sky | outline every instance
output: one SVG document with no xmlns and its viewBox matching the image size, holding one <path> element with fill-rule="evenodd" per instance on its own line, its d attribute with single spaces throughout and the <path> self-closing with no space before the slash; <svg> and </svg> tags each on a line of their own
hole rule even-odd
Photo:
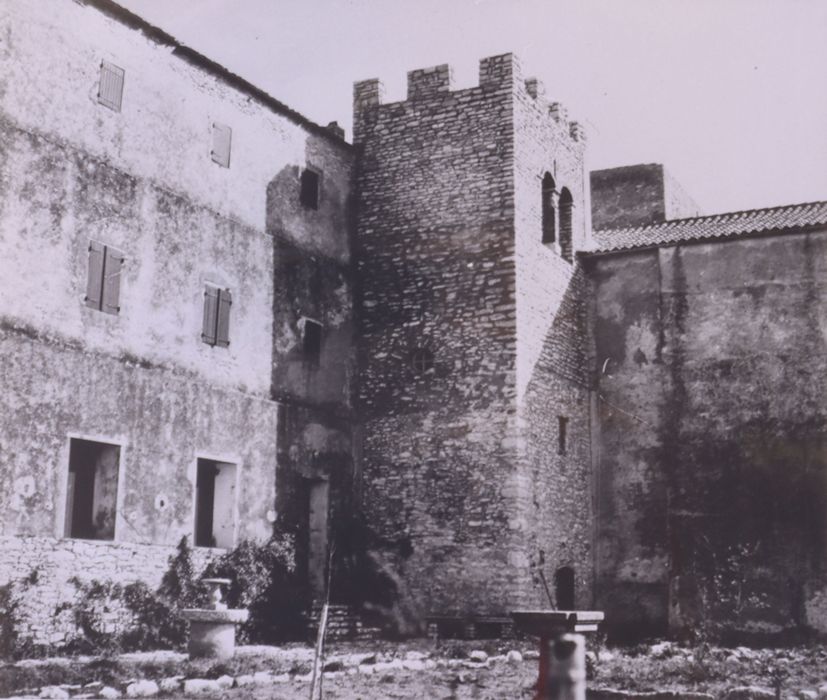
<svg viewBox="0 0 827 700">
<path fill-rule="evenodd" d="M 649 162 L 662 163 L 707 214 L 827 199 L 827 0 L 439 0 L 118 0 L 122 5 L 319 123 L 336 120 L 350 132 L 353 81 L 379 77 L 385 85 L 386 101 L 404 100 L 406 72 L 448 62 L 453 68 L 456 88 L 475 86 L 479 58 L 513 51 L 520 57 L 524 75 L 542 80 L 548 99 L 564 103 L 571 118 L 587 126 L 589 169 Z"/>
</svg>

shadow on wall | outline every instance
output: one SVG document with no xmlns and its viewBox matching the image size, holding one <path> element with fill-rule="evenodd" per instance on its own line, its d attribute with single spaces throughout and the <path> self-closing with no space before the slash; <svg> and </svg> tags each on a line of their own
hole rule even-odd
<svg viewBox="0 0 827 700">
<path fill-rule="evenodd" d="M 585 325 L 586 314 L 585 303 L 586 284 L 583 270 L 577 264 L 552 322 L 543 339 L 542 350 L 534 367 L 526 389 L 524 411 L 527 419 L 526 443 L 533 487 L 533 509 L 528 519 L 533 528 L 528 545 L 538 555 L 531 558 L 534 588 L 532 595 L 538 603 L 546 606 L 553 586 L 556 607 L 560 609 L 587 608 L 592 606 L 591 520 L 592 516 L 589 435 L 590 404 Z"/>
</svg>

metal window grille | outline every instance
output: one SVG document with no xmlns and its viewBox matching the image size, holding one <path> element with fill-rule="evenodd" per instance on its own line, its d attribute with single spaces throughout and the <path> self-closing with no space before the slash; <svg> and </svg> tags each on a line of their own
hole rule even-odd
<svg viewBox="0 0 827 700">
<path fill-rule="evenodd" d="M 230 162 L 231 144 L 232 132 L 231 127 L 217 123 L 213 123 L 213 141 L 211 153 L 211 157 L 214 162 L 223 167 L 229 168 Z"/>
<path fill-rule="evenodd" d="M 121 111 L 124 82 L 124 69 L 102 60 L 101 65 L 98 96 L 99 103 L 117 112 Z"/>
<path fill-rule="evenodd" d="M 433 368 L 434 360 L 433 352 L 426 348 L 418 348 L 412 353 L 411 360 L 411 366 L 416 374 L 421 374 Z"/>
</svg>

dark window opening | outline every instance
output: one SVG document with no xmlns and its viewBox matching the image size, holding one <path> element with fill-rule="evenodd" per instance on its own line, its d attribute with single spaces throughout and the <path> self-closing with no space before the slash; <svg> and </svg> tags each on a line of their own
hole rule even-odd
<svg viewBox="0 0 827 700">
<path fill-rule="evenodd" d="M 309 364 L 315 366 L 319 364 L 321 354 L 322 334 L 322 323 L 304 317 L 302 325 L 302 348 L 305 361 Z"/>
<path fill-rule="evenodd" d="M 304 169 L 301 174 L 300 187 L 300 203 L 306 208 L 317 210 L 319 205 L 320 183 L 320 176 L 318 172 L 308 169 Z"/>
<path fill-rule="evenodd" d="M 563 455 L 567 453 L 567 433 L 568 417 L 558 416 L 558 454 Z"/>
<path fill-rule="evenodd" d="M 101 61 L 98 97 L 98 102 L 103 105 L 117 112 L 121 112 L 122 102 L 122 98 L 125 74 L 123 69 L 105 61 Z"/>
<path fill-rule="evenodd" d="M 551 174 L 547 172 L 544 174 L 542 182 L 542 243 L 553 243 L 556 238 L 557 194 L 554 180 Z"/>
<path fill-rule="evenodd" d="M 221 289 L 208 284 L 205 289 L 202 328 L 202 341 L 212 346 L 229 347 L 229 336 L 230 312 L 232 302 L 232 296 L 229 289 Z"/>
<path fill-rule="evenodd" d="M 73 438 L 70 443 L 70 450 L 64 535 L 73 538 L 104 540 L 114 540 L 120 453 L 120 446 Z"/>
<path fill-rule="evenodd" d="M 230 548 L 234 546 L 235 538 L 235 493 L 236 465 L 205 459 L 198 459 L 197 466 L 194 539 L 195 546 Z"/>
<path fill-rule="evenodd" d="M 420 375 L 432 369 L 434 365 L 434 357 L 432 351 L 427 348 L 418 348 L 411 354 L 411 365 L 415 374 Z"/>
<path fill-rule="evenodd" d="M 121 271 L 125 257 L 120 251 L 95 241 L 90 241 L 88 249 L 89 253 L 88 262 L 87 288 L 84 300 L 88 307 L 111 314 L 118 314 L 120 310 L 119 301 Z"/>
<path fill-rule="evenodd" d="M 575 606 L 575 573 L 573 568 L 566 566 L 558 569 L 554 575 L 555 597 L 558 610 L 569 611 L 574 610 Z"/>
<path fill-rule="evenodd" d="M 562 257 L 570 263 L 573 257 L 573 244 L 572 237 L 573 233 L 572 229 L 573 223 L 573 199 L 571 193 L 567 188 L 563 188 L 560 194 L 559 201 L 560 249 Z"/>
<path fill-rule="evenodd" d="M 225 168 L 229 168 L 230 163 L 231 145 L 232 132 L 231 127 L 217 123 L 213 123 L 213 143 L 211 153 L 211 157 L 212 161 Z"/>
</svg>

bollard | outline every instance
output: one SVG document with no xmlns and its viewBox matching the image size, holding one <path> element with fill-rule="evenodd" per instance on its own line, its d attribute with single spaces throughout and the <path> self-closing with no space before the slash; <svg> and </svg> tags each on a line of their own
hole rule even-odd
<svg viewBox="0 0 827 700">
<path fill-rule="evenodd" d="M 545 693 L 541 696 L 543 700 L 586 700 L 586 679 L 585 640 L 582 634 L 563 634 L 552 639 L 547 643 L 546 658 L 548 662 Z"/>
</svg>

